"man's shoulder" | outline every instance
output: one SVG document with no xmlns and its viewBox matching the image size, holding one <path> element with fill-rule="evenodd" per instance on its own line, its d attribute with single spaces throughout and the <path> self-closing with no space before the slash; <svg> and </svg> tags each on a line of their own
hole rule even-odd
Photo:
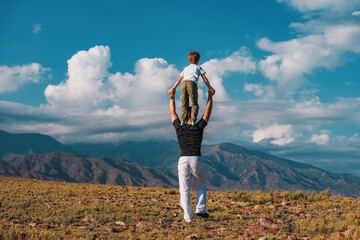
<svg viewBox="0 0 360 240">
<path fill-rule="evenodd" d="M 207 124 L 207 121 L 202 117 L 198 122 L 197 124 L 199 128 L 205 128 Z"/>
<path fill-rule="evenodd" d="M 181 123 L 179 119 L 180 118 L 176 118 L 172 123 L 175 128 L 175 129 L 179 128 Z"/>
</svg>

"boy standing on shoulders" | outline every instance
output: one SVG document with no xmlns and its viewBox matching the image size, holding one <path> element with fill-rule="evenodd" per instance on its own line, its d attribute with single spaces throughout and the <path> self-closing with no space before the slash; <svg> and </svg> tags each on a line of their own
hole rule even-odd
<svg viewBox="0 0 360 240">
<path fill-rule="evenodd" d="M 185 125 L 187 121 L 187 115 L 189 108 L 189 97 L 192 103 L 191 112 L 191 124 L 195 126 L 199 108 L 198 101 L 198 89 L 197 84 L 200 75 L 206 84 L 213 95 L 215 94 L 215 90 L 211 86 L 208 80 L 205 75 L 205 71 L 200 67 L 198 65 L 200 57 L 199 53 L 195 51 L 191 51 L 188 55 L 188 59 L 191 64 L 185 68 L 181 73 L 180 76 L 173 87 L 167 92 L 170 94 L 174 94 L 178 85 L 184 79 L 181 85 L 181 98 L 182 102 L 181 113 L 181 125 Z"/>
</svg>

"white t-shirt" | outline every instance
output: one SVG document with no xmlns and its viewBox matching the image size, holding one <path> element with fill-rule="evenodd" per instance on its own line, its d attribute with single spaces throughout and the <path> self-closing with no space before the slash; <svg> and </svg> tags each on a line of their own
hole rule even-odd
<svg viewBox="0 0 360 240">
<path fill-rule="evenodd" d="M 195 82 L 197 84 L 200 76 L 206 72 L 202 69 L 202 68 L 195 64 L 191 64 L 185 68 L 181 73 L 180 76 L 183 76 L 183 80 L 191 80 Z"/>
</svg>

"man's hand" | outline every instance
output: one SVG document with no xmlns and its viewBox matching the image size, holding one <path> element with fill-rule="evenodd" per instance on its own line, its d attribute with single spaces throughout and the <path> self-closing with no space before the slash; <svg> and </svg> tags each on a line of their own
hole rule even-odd
<svg viewBox="0 0 360 240">
<path fill-rule="evenodd" d="M 213 89 L 209 89 L 208 92 L 208 100 L 210 97 L 211 99 L 214 94 L 215 94 L 215 90 Z"/>
<path fill-rule="evenodd" d="M 173 88 L 172 88 L 168 90 L 168 94 L 171 96 L 174 96 L 176 92 L 177 91 Z"/>
</svg>

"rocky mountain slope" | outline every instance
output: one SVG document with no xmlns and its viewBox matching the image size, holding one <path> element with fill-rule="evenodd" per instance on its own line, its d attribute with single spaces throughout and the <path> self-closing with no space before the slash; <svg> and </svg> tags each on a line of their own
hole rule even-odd
<svg viewBox="0 0 360 240">
<path fill-rule="evenodd" d="M 330 188 L 331 193 L 336 194 L 340 193 L 346 196 L 356 197 L 360 196 L 360 178 L 347 174 L 334 174 L 315 167 L 314 166 L 276 157 L 262 152 L 252 151 L 234 144 L 225 143 L 204 148 L 204 160 L 208 173 L 209 187 L 218 190 L 232 190 L 230 189 L 272 191 L 276 190 L 285 191 L 294 191 L 299 190 L 310 191 L 314 190 L 318 192 Z"/>
<path fill-rule="evenodd" d="M 0 164 L 0 175 L 11 176 L 19 176 L 39 179 L 60 180 L 75 182 L 81 182 L 143 186 L 177 187 L 177 163 L 179 155 L 179 148 L 176 141 L 158 141 L 130 142 L 119 144 L 75 144 L 68 147 L 56 141 L 50 137 L 37 134 L 19 134 L 13 135 L 0 131 L 0 140 L 7 143 L 0 146 L 0 152 L 8 154 L 3 158 L 11 165 Z M 202 147 L 202 152 L 207 173 L 208 188 L 212 190 L 231 190 L 236 189 L 240 190 L 285 191 L 294 191 L 298 190 L 319 192 L 329 188 L 332 194 L 340 193 L 345 196 L 360 197 L 360 178 L 347 174 L 334 174 L 310 165 L 276 157 L 266 153 L 247 149 L 231 143 L 220 144 Z M 32 154 L 25 156 L 17 156 L 29 152 L 45 152 L 50 149 L 63 152 L 39 154 Z M 4 141 L 4 135 L 8 138 L 18 138 L 22 144 L 18 144 L 14 141 Z M 74 151 L 87 155 L 69 154 Z"/>
<path fill-rule="evenodd" d="M 208 188 L 214 190 L 231 190 L 235 189 L 244 190 L 252 190 L 273 191 L 277 190 L 286 191 L 294 191 L 298 190 L 311 191 L 322 191 L 330 188 L 331 194 L 336 194 L 340 193 L 345 196 L 349 196 L 356 197 L 360 196 L 360 178 L 347 174 L 334 174 L 310 165 L 276 157 L 263 152 L 250 150 L 240 146 L 230 143 L 220 144 L 202 147 L 202 153 L 206 167 L 208 182 Z M 156 168 L 172 172 L 175 175 L 177 175 L 177 163 L 179 156 L 179 148 L 176 141 L 150 141 L 146 142 L 133 142 L 116 145 L 102 144 L 84 144 L 72 145 L 71 147 L 82 153 L 93 154 L 116 157 L 120 156 L 128 160 Z M 105 149 L 108 151 L 101 151 Z"/>
<path fill-rule="evenodd" d="M 172 175 L 161 170 L 143 166 L 120 159 L 115 159 L 96 157 L 89 157 L 77 154 L 61 152 L 54 152 L 50 153 L 36 154 L 15 157 L 9 160 L 9 164 L 18 172 L 20 176 L 24 177 L 48 180 L 59 180 L 71 182 L 92 183 L 133 186 L 162 187 L 170 188 L 177 186 L 177 180 Z"/>
</svg>

